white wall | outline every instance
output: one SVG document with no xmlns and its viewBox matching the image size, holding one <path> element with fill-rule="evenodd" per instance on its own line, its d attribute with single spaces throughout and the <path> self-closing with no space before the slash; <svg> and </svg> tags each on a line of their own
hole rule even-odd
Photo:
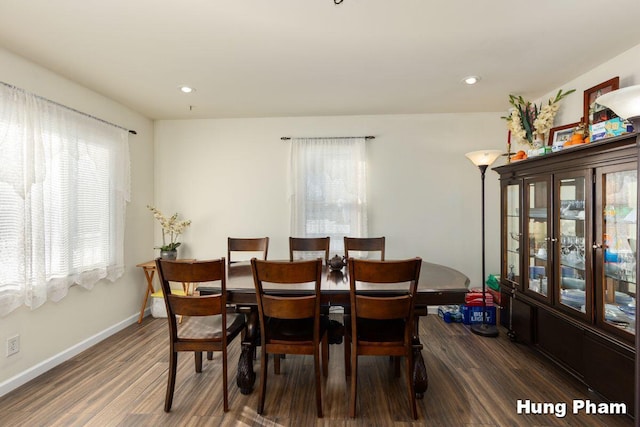
<svg viewBox="0 0 640 427">
<path fill-rule="evenodd" d="M 0 80 L 108 121 L 137 131 L 138 135 L 129 137 L 131 165 L 131 201 L 127 207 L 125 250 L 125 275 L 115 282 L 101 281 L 90 292 L 78 286 L 71 287 L 68 295 L 58 303 L 48 302 L 33 311 L 22 307 L 0 319 L 0 395 L 9 391 L 31 376 L 35 375 L 70 356 L 92 341 L 98 340 L 137 319 L 144 290 L 144 275 L 135 265 L 153 258 L 153 220 L 145 205 L 153 201 L 153 126 L 152 121 L 86 88 L 82 87 L 0 48 Z M 20 353 L 5 358 L 6 338 L 20 334 Z"/>
<path fill-rule="evenodd" d="M 468 275 L 474 285 L 481 281 L 481 189 L 480 172 L 463 154 L 469 151 L 490 148 L 506 148 L 506 128 L 498 113 L 486 114 L 451 114 L 207 120 L 158 121 L 155 128 L 156 206 L 168 214 L 178 211 L 182 217 L 191 219 L 193 224 L 182 239 L 181 256 L 201 259 L 226 256 L 226 237 L 271 237 L 269 259 L 288 258 L 289 217 L 288 190 L 288 142 L 281 141 L 281 136 L 343 136 L 372 135 L 377 137 L 367 143 L 370 235 L 386 235 L 388 258 L 420 256 L 429 261 L 450 266 Z M 497 174 L 489 171 L 487 175 L 487 272 L 497 272 L 499 263 L 499 192 Z"/>
</svg>

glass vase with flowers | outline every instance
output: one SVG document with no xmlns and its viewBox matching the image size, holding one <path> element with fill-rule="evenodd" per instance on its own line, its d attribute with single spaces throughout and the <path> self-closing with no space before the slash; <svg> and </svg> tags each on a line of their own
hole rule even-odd
<svg viewBox="0 0 640 427">
<path fill-rule="evenodd" d="M 554 119 L 559 109 L 559 101 L 575 91 L 575 88 L 564 93 L 561 88 L 554 98 L 550 99 L 546 105 L 541 104 L 537 105 L 526 100 L 521 96 L 509 95 L 509 102 L 512 106 L 509 116 L 501 117 L 507 121 L 510 135 L 514 137 L 515 141 L 527 144 L 530 148 L 534 150 L 543 146 L 548 134 L 554 123 Z"/>
</svg>

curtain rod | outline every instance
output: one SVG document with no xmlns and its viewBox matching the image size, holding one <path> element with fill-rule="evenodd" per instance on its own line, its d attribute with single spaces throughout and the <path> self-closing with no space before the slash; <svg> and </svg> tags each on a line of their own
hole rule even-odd
<svg viewBox="0 0 640 427">
<path fill-rule="evenodd" d="M 366 140 L 375 139 L 375 136 L 341 136 L 343 137 L 338 136 L 336 137 L 293 137 L 295 138 L 289 137 L 281 137 L 281 140 L 286 141 L 293 139 L 348 139 L 363 138 Z"/>
<path fill-rule="evenodd" d="M 82 115 L 112 126 L 125 130 L 134 135 L 137 135 L 137 132 L 107 121 L 84 112 L 80 111 L 68 106 L 59 103 L 30 92 L 27 92 L 26 90 L 4 82 L 0 81 L 0 83 L 6 86 L 11 88 L 31 95 L 39 99 Z"/>
</svg>

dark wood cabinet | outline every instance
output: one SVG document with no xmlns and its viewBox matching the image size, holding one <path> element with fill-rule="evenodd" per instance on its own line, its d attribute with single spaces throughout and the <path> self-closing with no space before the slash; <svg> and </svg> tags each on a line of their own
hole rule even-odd
<svg viewBox="0 0 640 427">
<path fill-rule="evenodd" d="M 587 331 L 584 336 L 583 347 L 585 357 L 584 366 L 584 382 L 610 400 L 616 402 L 623 402 L 632 411 L 634 407 L 634 384 L 633 380 L 634 374 L 635 355 L 633 351 L 625 347 L 617 345 L 615 341 L 611 342 L 608 338 Z"/>
<path fill-rule="evenodd" d="M 532 346 L 610 401 L 627 403 L 628 413 L 633 412 L 635 352 L 637 217 L 637 163 L 638 141 L 635 133 L 493 168 L 500 175 L 501 191 L 501 291 L 509 300 L 503 304 L 509 315 L 503 324 L 508 327 L 511 338 Z"/>
<path fill-rule="evenodd" d="M 543 332 L 537 335 L 536 344 L 541 351 L 575 375 L 579 377 L 584 377 L 584 358 L 582 358 L 584 329 L 578 324 L 567 320 L 557 315 L 557 313 L 551 310 L 539 309 L 537 313 L 535 328 L 538 331 L 553 331 L 553 333 Z"/>
<path fill-rule="evenodd" d="M 533 318 L 534 308 L 530 305 L 525 303 L 519 299 L 513 298 L 511 300 L 512 313 L 510 329 L 518 341 L 528 344 L 533 344 Z"/>
</svg>

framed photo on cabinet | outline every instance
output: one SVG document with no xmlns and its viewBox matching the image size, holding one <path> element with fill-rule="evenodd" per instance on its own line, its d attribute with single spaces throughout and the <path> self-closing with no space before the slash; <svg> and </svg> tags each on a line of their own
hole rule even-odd
<svg viewBox="0 0 640 427">
<path fill-rule="evenodd" d="M 615 77 L 611 79 L 595 86 L 584 91 L 584 100 L 583 109 L 585 125 L 587 125 L 591 134 L 591 126 L 595 124 L 609 120 L 617 117 L 613 111 L 605 107 L 600 105 L 595 102 L 598 97 L 612 91 L 619 89 L 619 77 Z"/>
<path fill-rule="evenodd" d="M 578 122 L 555 127 L 550 129 L 549 136 L 548 145 L 552 146 L 555 145 L 562 145 L 566 142 L 569 141 L 575 130 L 579 126 L 580 122 Z"/>
</svg>

